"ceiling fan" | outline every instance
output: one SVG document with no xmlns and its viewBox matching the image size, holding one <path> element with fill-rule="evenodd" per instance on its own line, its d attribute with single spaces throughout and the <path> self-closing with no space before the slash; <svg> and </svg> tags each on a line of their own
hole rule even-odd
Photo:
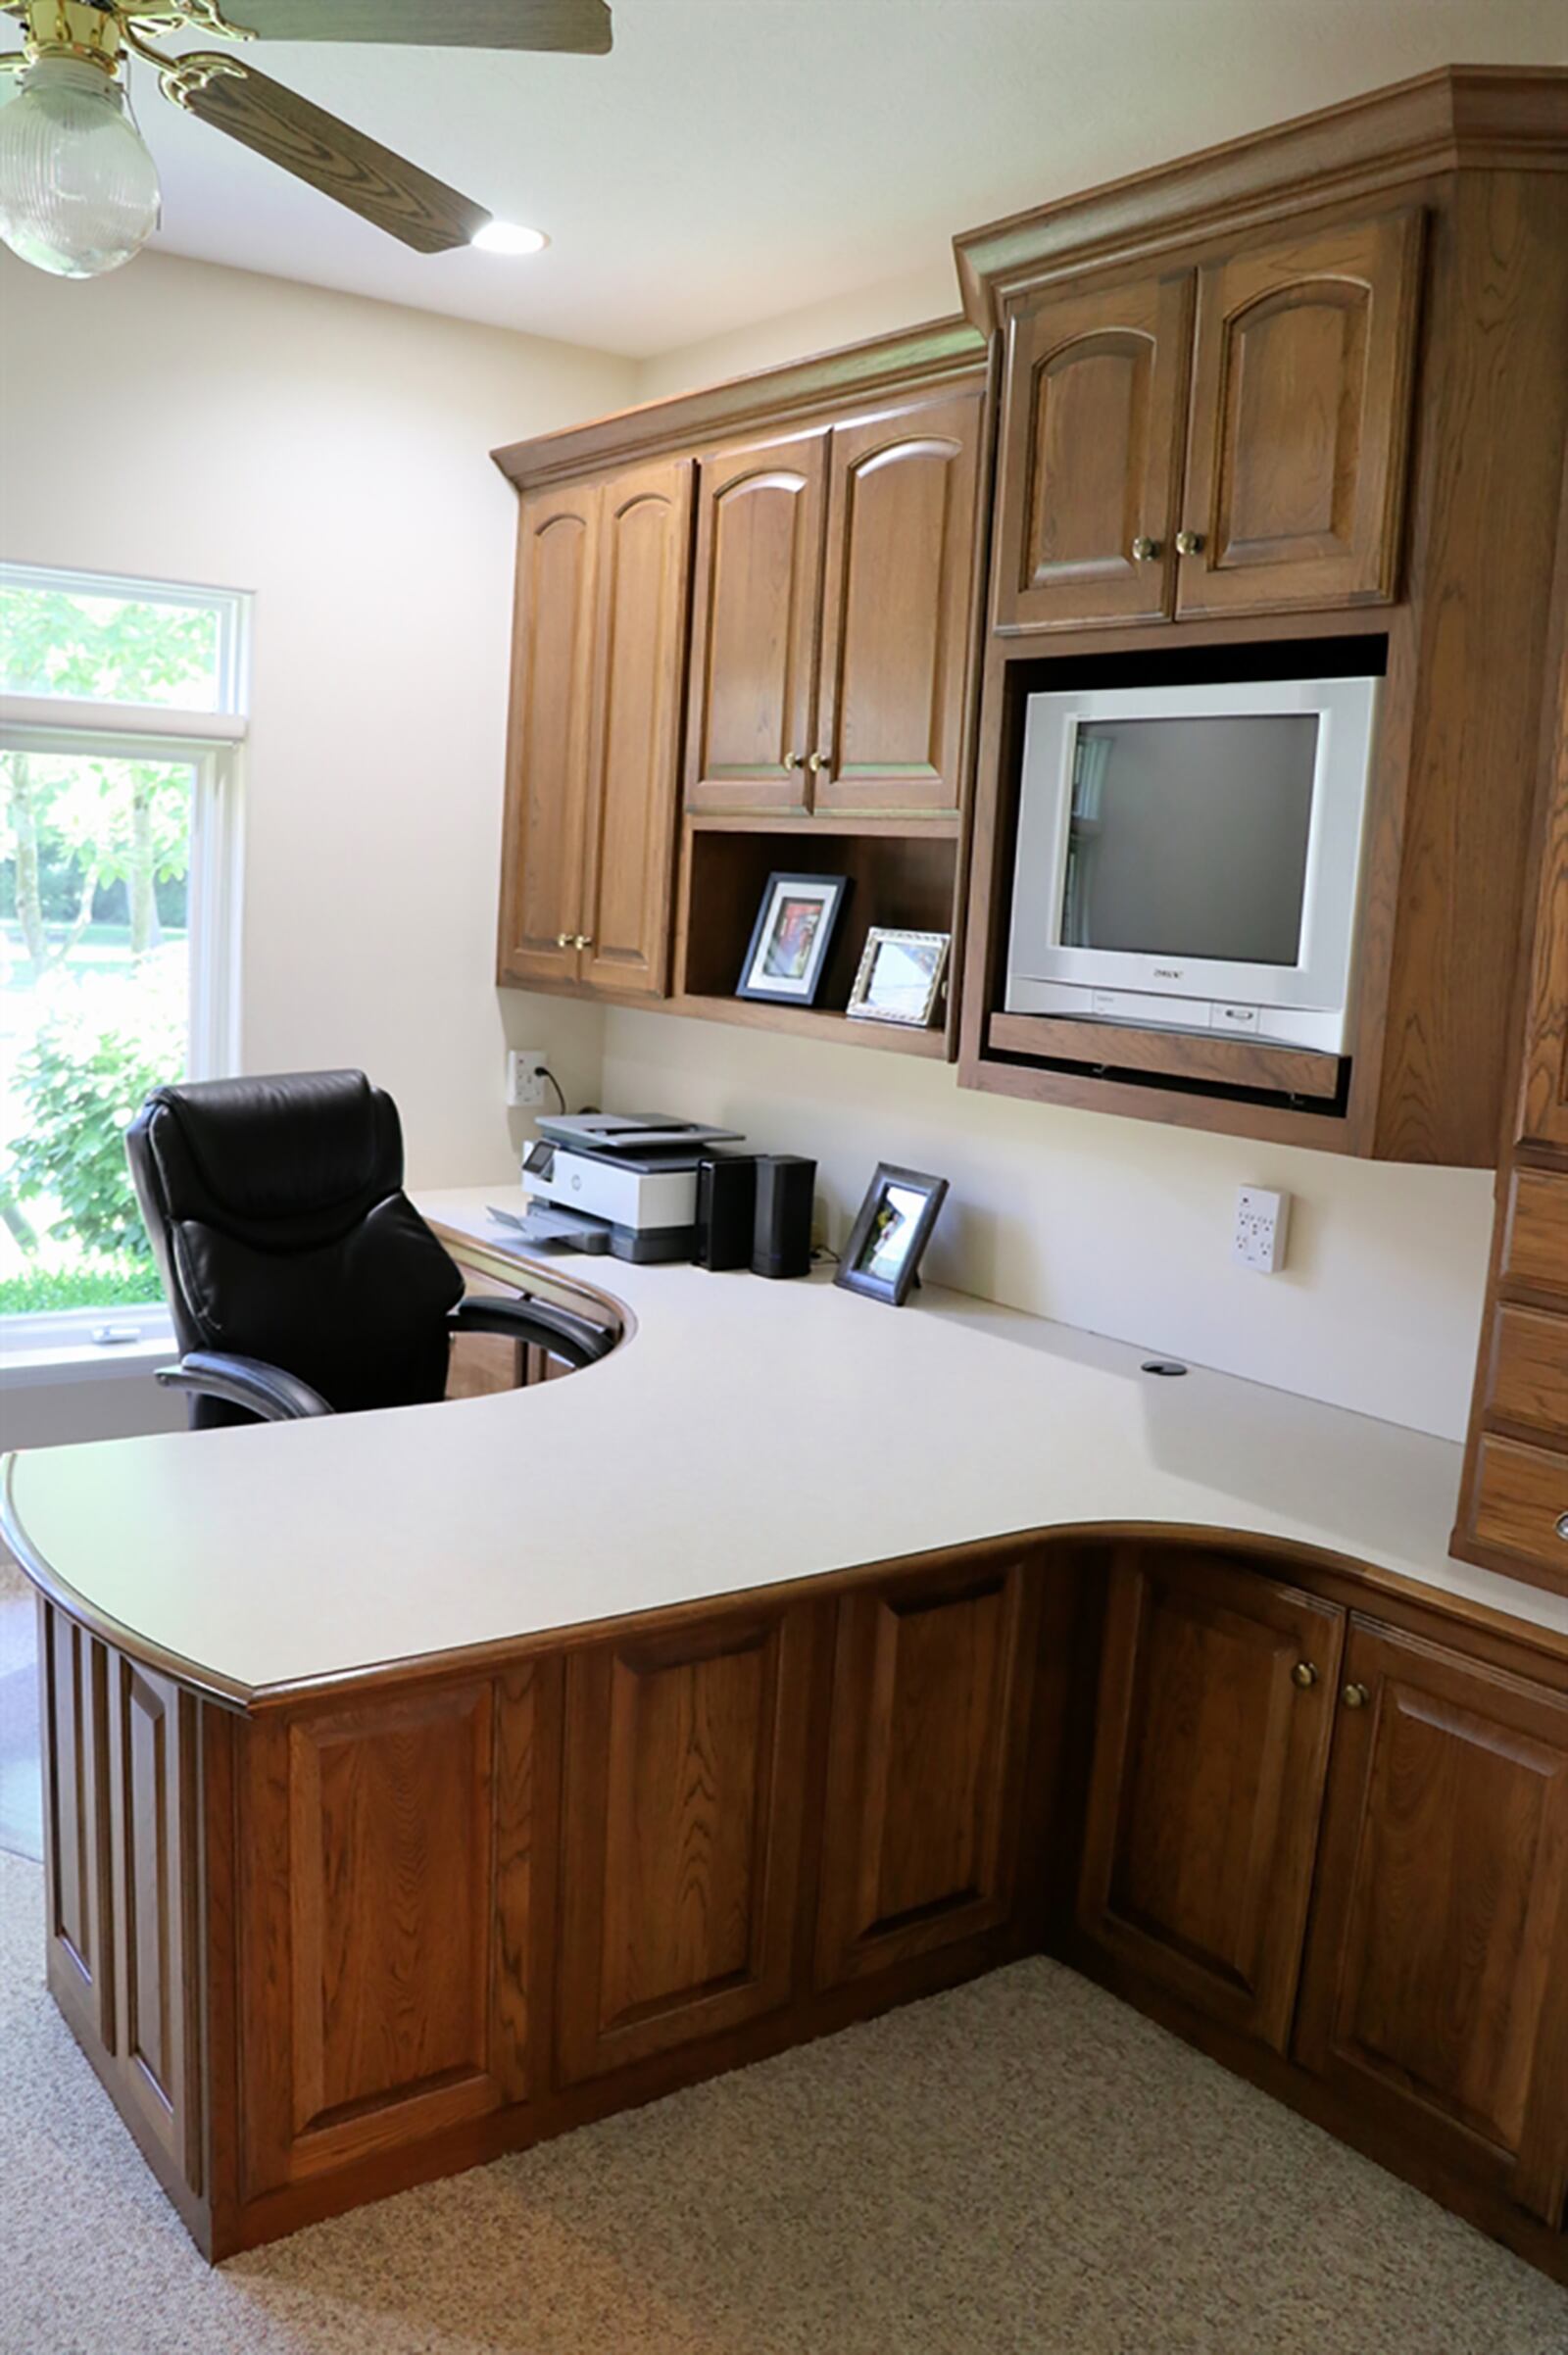
<svg viewBox="0 0 1568 2355">
<path fill-rule="evenodd" d="M 122 70 L 130 55 L 154 67 L 164 95 L 206 123 L 260 154 L 418 252 L 435 253 L 470 244 L 510 253 L 535 250 L 546 241 L 537 231 L 514 229 L 415 165 L 269 77 L 251 64 L 247 45 L 258 40 L 327 41 L 511 51 L 606 53 L 612 43 L 608 0 L 0 0 L 0 14 L 23 21 L 25 45 L 0 58 L 0 66 L 22 70 L 20 93 L 0 109 L 0 238 L 24 261 L 56 274 L 85 278 L 116 269 L 138 252 L 159 220 L 158 172 L 129 109 Z M 189 31 L 221 40 L 225 46 L 171 54 L 156 43 Z"/>
</svg>

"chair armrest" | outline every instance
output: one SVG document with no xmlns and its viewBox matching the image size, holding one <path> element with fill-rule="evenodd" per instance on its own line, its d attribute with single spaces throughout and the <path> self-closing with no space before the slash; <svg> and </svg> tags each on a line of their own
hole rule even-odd
<svg viewBox="0 0 1568 2355">
<path fill-rule="evenodd" d="M 536 1346 L 579 1369 L 609 1354 L 615 1345 L 615 1336 L 574 1312 L 538 1299 L 509 1300 L 498 1297 L 471 1296 L 463 1300 L 452 1313 L 451 1328 L 455 1334 L 490 1334 Z"/>
<path fill-rule="evenodd" d="M 211 1352 L 189 1352 L 175 1366 L 159 1370 L 156 1379 L 165 1387 L 210 1397 L 249 1410 L 269 1422 L 328 1416 L 335 1411 L 321 1396 L 300 1379 L 282 1369 L 247 1356 Z"/>
</svg>

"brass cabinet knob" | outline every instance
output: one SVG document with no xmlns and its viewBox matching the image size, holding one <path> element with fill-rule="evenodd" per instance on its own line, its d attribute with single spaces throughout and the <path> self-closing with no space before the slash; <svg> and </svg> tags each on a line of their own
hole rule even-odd
<svg viewBox="0 0 1568 2355">
<path fill-rule="evenodd" d="M 1568 1510 L 1557 1517 L 1555 1524 L 1555 1534 L 1558 1539 L 1568 1542 Z"/>
<path fill-rule="evenodd" d="M 1179 530 L 1175 536 L 1175 546 L 1178 553 L 1183 556 L 1196 555 L 1202 550 L 1204 543 L 1204 535 L 1187 530 Z"/>
<path fill-rule="evenodd" d="M 556 947 L 563 950 L 571 948 L 575 945 L 574 936 L 563 931 L 556 936 Z"/>
<path fill-rule="evenodd" d="M 589 936 L 578 934 L 573 937 L 571 945 L 577 950 L 582 951 L 593 948 L 593 939 Z"/>
<path fill-rule="evenodd" d="M 830 757 L 827 753 L 813 752 L 808 760 L 806 765 L 808 771 L 814 775 L 828 767 L 830 763 Z"/>
<path fill-rule="evenodd" d="M 801 754 L 792 752 L 785 757 L 784 765 L 788 771 L 800 768 L 806 765 L 805 759 Z"/>
<path fill-rule="evenodd" d="M 1308 1690 L 1318 1683 L 1320 1673 L 1315 1664 L 1308 1660 L 1300 1660 L 1295 1666 L 1292 1673 L 1295 1684 L 1302 1690 Z"/>
<path fill-rule="evenodd" d="M 1162 543 L 1147 536 L 1141 535 L 1132 540 L 1131 553 L 1134 560 L 1139 563 L 1146 563 L 1158 559 L 1162 553 Z"/>
<path fill-rule="evenodd" d="M 1360 1709 L 1366 1705 L 1370 1697 L 1369 1688 L 1358 1682 L 1350 1682 L 1344 1687 L 1342 1697 L 1346 1706 L 1352 1709 Z"/>
</svg>

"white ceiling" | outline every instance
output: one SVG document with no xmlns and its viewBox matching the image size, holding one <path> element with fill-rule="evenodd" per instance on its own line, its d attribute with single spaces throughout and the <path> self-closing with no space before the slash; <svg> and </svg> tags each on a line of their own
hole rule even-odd
<svg viewBox="0 0 1568 2355">
<path fill-rule="evenodd" d="M 1568 62 L 1568 0 L 613 0 L 614 49 L 607 59 L 315 45 L 268 45 L 265 70 L 420 163 L 494 212 L 546 229 L 551 249 L 527 261 L 414 254 L 162 101 L 144 68 L 132 91 L 166 182 L 163 249 L 644 357 L 938 265 L 953 231 L 1447 62 Z"/>
</svg>

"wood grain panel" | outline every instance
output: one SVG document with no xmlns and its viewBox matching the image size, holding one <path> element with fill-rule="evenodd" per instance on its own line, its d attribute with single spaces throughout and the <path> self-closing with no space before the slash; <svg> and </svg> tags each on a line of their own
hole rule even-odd
<svg viewBox="0 0 1568 2355">
<path fill-rule="evenodd" d="M 595 988 L 659 998 L 667 988 L 674 861 L 685 619 L 691 548 L 693 461 L 665 460 L 631 470 L 604 487 L 601 504 L 582 927 L 589 944 L 582 957 L 581 978 Z"/>
<path fill-rule="evenodd" d="M 593 483 L 528 493 L 521 502 L 498 970 L 500 981 L 525 984 L 577 979 L 578 952 L 568 944 L 582 929 L 585 838 L 599 490 Z"/>
<path fill-rule="evenodd" d="M 119 1991 L 114 2058 L 125 2094 L 194 2192 L 202 2190 L 199 1981 L 195 1965 L 195 1701 L 172 1682 L 115 1655 L 111 1683 L 111 1824 Z"/>
<path fill-rule="evenodd" d="M 1482 1400 L 1484 1410 L 1493 1421 L 1522 1426 L 1568 1443 L 1568 1316 L 1504 1304 L 1495 1310 L 1493 1352 Z"/>
<path fill-rule="evenodd" d="M 1197 344 L 1182 522 L 1203 545 L 1180 561 L 1177 614 L 1389 601 L 1396 592 L 1420 276 L 1422 215 L 1406 210 L 1363 225 L 1321 230 L 1208 266 L 1199 275 Z"/>
<path fill-rule="evenodd" d="M 1472 1526 L 1478 1545 L 1529 1562 L 1568 1588 L 1568 1454 L 1488 1434 L 1482 1437 L 1478 1452 Z"/>
<path fill-rule="evenodd" d="M 783 2004 L 790 1990 L 808 1689 L 808 1614 L 800 1607 L 737 1624 L 575 1655 L 568 1663 L 565 1786 L 566 1832 L 558 2030 L 562 2078 L 571 2084 L 724 2031 Z"/>
<path fill-rule="evenodd" d="M 828 1788 L 816 1951 L 816 1983 L 827 1987 L 1002 1924 L 1009 1917 L 1015 1887 L 1015 1839 L 1030 1695 L 1027 1663 L 1038 1598 L 1020 1564 L 990 1564 L 956 1577 L 952 1572 L 845 1596 L 839 1607 L 829 1744 Z"/>
<path fill-rule="evenodd" d="M 1509 1285 L 1568 1296 L 1568 1170 L 1561 1173 L 1520 1166 L 1512 1171 L 1507 1189 L 1501 1278 Z"/>
<path fill-rule="evenodd" d="M 834 430 L 832 434 L 820 681 L 814 742 L 819 761 L 812 801 L 818 810 L 907 811 L 956 810 L 960 805 L 983 390 L 972 391 Z"/>
<path fill-rule="evenodd" d="M 1111 1581 L 1079 1907 L 1080 1926 L 1096 1941 L 1205 2011 L 1283 2052 L 1288 2039 L 1309 1894 L 1344 1630 L 1344 1612 L 1221 1558 L 1142 1550 L 1120 1558 Z M 1305 1688 L 1295 1681 L 1298 1666 L 1314 1672 Z"/>
<path fill-rule="evenodd" d="M 548 1662 L 408 1695 L 389 1693 L 343 1709 L 258 1720 L 244 1729 L 240 1758 L 241 1905 L 252 1932 L 240 1956 L 247 2196 L 347 2165 L 530 2097 L 534 1986 L 533 1859 L 537 1852 L 541 1695 L 552 1692 Z"/>
<path fill-rule="evenodd" d="M 686 805 L 690 810 L 805 810 L 817 658 L 827 457 L 826 434 L 820 431 L 783 441 L 747 442 L 705 454 L 700 463 L 686 757 Z"/>
<path fill-rule="evenodd" d="M 1008 318 L 993 617 L 999 629 L 1056 628 L 1154 620 L 1169 614 L 1174 591 L 1178 481 L 1191 346 L 1193 273 L 1183 272 L 1036 301 Z M 1139 539 L 1152 542 L 1159 553 L 1140 562 L 1133 549 Z"/>
<path fill-rule="evenodd" d="M 1550 2222 L 1560 2219 L 1568 2177 L 1568 1698 L 1356 1619 L 1347 1648 L 1345 1676 L 1367 1705 L 1340 1712 L 1324 1825 L 1321 1874 L 1303 1984 L 1297 2052 L 1306 2066 L 1404 2124 Z"/>
<path fill-rule="evenodd" d="M 1143 1070 L 1241 1088 L 1269 1090 L 1282 1096 L 1331 1100 L 1340 1092 L 1341 1065 L 1339 1057 L 1229 1037 L 1149 1030 L 1071 1017 L 993 1013 L 987 1031 L 990 1046 L 1003 1053 L 1074 1060 L 1087 1066 Z"/>
<path fill-rule="evenodd" d="M 55 1606 L 41 1602 L 39 1617 L 48 1928 L 52 1987 L 70 2015 L 109 2052 L 115 2047 L 116 2016 L 113 1947 L 113 1905 L 108 1808 L 108 1708 L 105 1650 Z"/>
</svg>

